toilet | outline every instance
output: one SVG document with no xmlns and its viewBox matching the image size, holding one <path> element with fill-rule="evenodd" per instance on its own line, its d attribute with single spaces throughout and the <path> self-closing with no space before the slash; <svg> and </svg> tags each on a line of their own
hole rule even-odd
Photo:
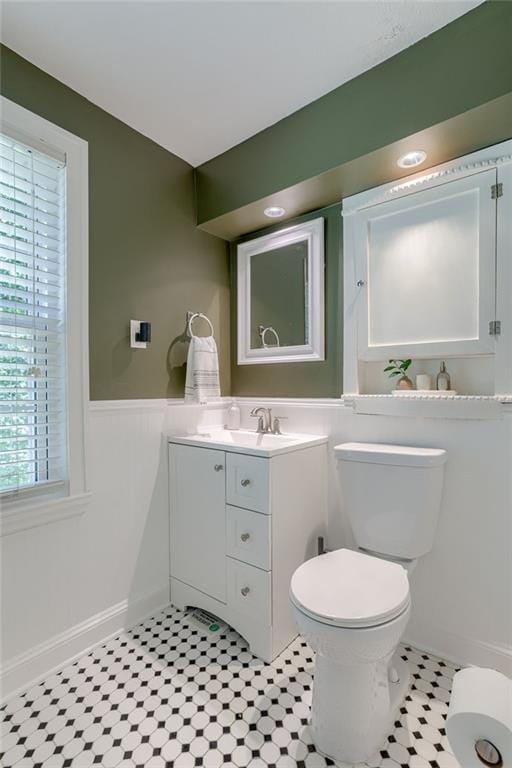
<svg viewBox="0 0 512 768">
<path fill-rule="evenodd" d="M 350 763 L 363 762 L 375 753 L 391 731 L 396 712 L 408 688 L 409 676 L 407 665 L 396 652 L 409 618 L 411 607 L 408 575 L 413 569 L 417 560 L 432 549 L 440 509 L 446 451 L 439 449 L 367 443 L 346 443 L 334 447 L 340 478 L 342 505 L 349 520 L 358 551 L 340 549 L 317 556 L 303 563 L 293 574 L 290 587 L 290 600 L 299 631 L 316 653 L 311 714 L 312 736 L 318 751 L 333 759 Z"/>
</svg>

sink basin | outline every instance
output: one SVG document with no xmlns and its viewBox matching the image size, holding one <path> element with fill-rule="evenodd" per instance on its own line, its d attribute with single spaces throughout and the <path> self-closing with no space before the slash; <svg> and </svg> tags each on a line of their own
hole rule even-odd
<svg viewBox="0 0 512 768">
<path fill-rule="evenodd" d="M 254 431 L 217 429 L 186 436 L 168 436 L 169 442 L 200 447 L 205 447 L 264 457 L 269 457 L 298 450 L 327 442 L 327 436 L 295 434 L 276 435 L 267 433 L 262 434 Z"/>
</svg>

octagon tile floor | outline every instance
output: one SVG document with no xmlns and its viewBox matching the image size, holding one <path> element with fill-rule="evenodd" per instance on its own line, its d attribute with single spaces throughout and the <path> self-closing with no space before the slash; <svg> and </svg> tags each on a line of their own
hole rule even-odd
<svg viewBox="0 0 512 768">
<path fill-rule="evenodd" d="M 108 642 L 24 694 L 11 700 L 2 710 L 2 738 L 0 762 L 4 768 L 50 768 L 99 766 L 103 768 L 152 768 L 202 766 L 209 768 L 220 766 L 262 768 L 321 768 L 334 763 L 315 752 L 308 724 L 314 654 L 299 637 L 270 665 L 253 657 L 242 638 L 231 628 L 217 635 L 201 631 L 182 611 L 170 608 Z M 444 727 L 454 666 L 409 647 L 402 647 L 402 656 L 409 661 L 413 683 L 386 745 L 365 764 L 374 768 L 459 768 L 449 749 Z"/>
</svg>

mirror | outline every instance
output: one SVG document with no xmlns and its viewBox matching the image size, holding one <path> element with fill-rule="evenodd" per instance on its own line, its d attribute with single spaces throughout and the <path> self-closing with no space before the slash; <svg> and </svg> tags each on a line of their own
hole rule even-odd
<svg viewBox="0 0 512 768">
<path fill-rule="evenodd" d="M 253 256 L 250 263 L 250 273 L 251 293 L 250 299 L 251 321 L 251 350 L 271 346 L 299 346 L 308 343 L 306 315 L 308 276 L 308 258 L 306 241 L 301 241 Z"/>
<path fill-rule="evenodd" d="M 324 360 L 323 218 L 319 218 L 240 244 L 237 251 L 238 285 L 238 364 Z"/>
</svg>

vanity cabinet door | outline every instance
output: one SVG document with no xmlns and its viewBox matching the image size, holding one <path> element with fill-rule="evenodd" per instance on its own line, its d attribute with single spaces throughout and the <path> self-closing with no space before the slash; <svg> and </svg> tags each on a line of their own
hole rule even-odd
<svg viewBox="0 0 512 768">
<path fill-rule="evenodd" d="M 221 601 L 226 603 L 226 522 L 225 499 L 225 455 L 223 451 L 178 445 L 171 445 L 169 454 L 170 466 L 170 496 L 171 502 L 170 525 L 171 547 L 171 576 Z"/>
</svg>

